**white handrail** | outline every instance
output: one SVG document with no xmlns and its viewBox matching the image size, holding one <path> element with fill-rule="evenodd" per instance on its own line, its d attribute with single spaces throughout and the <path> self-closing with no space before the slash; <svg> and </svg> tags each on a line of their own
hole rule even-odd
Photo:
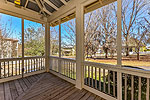
<svg viewBox="0 0 150 100">
<path fill-rule="evenodd" d="M 54 56 L 50 56 L 50 58 L 62 60 L 66 60 L 72 62 L 76 62 L 76 60 L 74 59 L 66 58 L 62 58 Z"/>
<path fill-rule="evenodd" d="M 22 58 L 20 57 L 18 58 L 0 58 L 0 62 L 11 61 L 22 60 Z M 24 57 L 24 59 L 32 59 L 41 58 L 45 58 L 45 56 L 34 56 L 32 57 Z"/>
<path fill-rule="evenodd" d="M 99 68 L 101 68 L 109 70 L 123 73 L 128 74 L 129 74 L 142 77 L 150 78 L 150 71 L 143 70 L 139 69 L 134 69 L 130 68 L 120 67 L 117 65 L 112 65 L 100 63 L 91 62 L 85 61 L 83 62 L 84 64 L 84 66 L 93 66 Z"/>
</svg>

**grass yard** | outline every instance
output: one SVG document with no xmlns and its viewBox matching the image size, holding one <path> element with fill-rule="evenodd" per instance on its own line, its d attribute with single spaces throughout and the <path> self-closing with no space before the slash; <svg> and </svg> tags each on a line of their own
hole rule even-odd
<svg viewBox="0 0 150 100">
<path fill-rule="evenodd" d="M 137 67 L 145 69 L 150 70 L 150 61 L 138 60 L 131 60 L 123 59 L 122 61 L 122 65 L 131 66 Z M 117 60 L 115 59 L 86 59 L 86 61 L 94 62 L 98 63 L 102 63 L 107 64 L 116 65 L 117 64 Z"/>
</svg>

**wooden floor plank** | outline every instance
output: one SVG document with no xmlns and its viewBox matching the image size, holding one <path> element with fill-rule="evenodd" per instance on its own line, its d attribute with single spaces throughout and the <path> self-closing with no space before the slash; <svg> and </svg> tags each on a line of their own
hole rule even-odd
<svg viewBox="0 0 150 100">
<path fill-rule="evenodd" d="M 52 100 L 57 100 L 68 93 L 69 92 L 74 89 L 76 88 L 74 87 L 72 87 L 62 92 L 58 95 L 51 99 Z"/>
<path fill-rule="evenodd" d="M 71 85 L 67 85 L 67 86 L 60 88 L 53 93 L 48 93 L 51 94 L 43 99 L 45 100 L 49 100 L 56 97 L 56 96 L 60 94 L 64 91 L 65 91 L 73 86 Z"/>
<path fill-rule="evenodd" d="M 85 94 L 80 100 L 87 100 L 89 98 L 92 93 L 89 92 Z"/>
<path fill-rule="evenodd" d="M 27 88 L 30 88 L 32 84 L 25 78 L 23 78 L 24 83 L 26 84 Z"/>
<path fill-rule="evenodd" d="M 104 99 L 98 96 L 96 96 L 95 100 L 104 100 Z"/>
<path fill-rule="evenodd" d="M 40 78 L 36 75 L 32 76 L 37 80 Z"/>
<path fill-rule="evenodd" d="M 30 75 L 27 79 L 28 79 L 31 84 L 35 83 L 34 82 L 34 79 L 33 81 Z"/>
<path fill-rule="evenodd" d="M 52 84 L 51 82 L 50 86 L 46 83 L 45 82 L 46 85 L 46 86 L 42 88 L 40 87 L 44 85 L 38 84 L 37 86 L 35 85 L 33 88 L 32 90 L 28 92 L 27 97 L 29 98 L 34 96 L 38 96 L 44 92 L 44 94 L 46 90 L 47 92 L 48 88 L 50 91 L 50 89 L 55 87 L 55 88 L 61 84 L 63 83 L 61 83 L 58 81 L 57 80 L 57 84 Z M 43 79 L 40 81 L 44 82 L 46 81 L 43 81 Z M 40 90 L 37 90 L 37 87 L 39 89 Z M 33 90 L 36 89 L 36 90 L 37 91 Z M 46 77 L 45 76 L 45 78 L 46 78 Z M 25 97 L 24 96 L 24 98 L 25 98 Z M 34 89 L 35 86 L 36 88 L 35 87 Z"/>
<path fill-rule="evenodd" d="M 95 94 L 91 94 L 87 100 L 95 100 L 96 96 Z"/>
<path fill-rule="evenodd" d="M 20 96 L 23 92 L 23 90 L 18 80 L 15 80 L 14 82 L 18 93 Z"/>
<path fill-rule="evenodd" d="M 0 100 L 105 100 L 100 97 L 93 94 L 84 89 L 80 90 L 74 87 L 76 86 L 72 84 L 52 74 L 48 73 L 42 73 L 44 74 L 35 75 L 12 81 L 0 84 Z"/>
<path fill-rule="evenodd" d="M 39 85 L 35 85 L 32 89 L 33 90 L 29 91 L 29 94 L 32 96 L 37 95 L 46 91 L 47 90 L 57 86 L 58 85 L 63 84 L 58 81 L 56 82 L 58 83 L 54 83 L 54 85 L 52 81 L 54 80 L 49 81 L 48 83 L 42 80 L 40 81 L 45 83 L 47 84 L 43 84 L 39 83 Z M 37 91 L 34 90 L 35 88 L 36 90 Z M 31 95 L 32 92 L 33 95 Z M 47 81 L 47 80 L 46 79 L 46 81 Z M 51 83 L 50 84 L 50 82 L 51 82 Z M 31 92 L 31 93 L 30 94 L 30 92 Z M 28 94 L 28 96 L 29 96 L 29 95 Z"/>
<path fill-rule="evenodd" d="M 18 93 L 16 87 L 14 83 L 14 81 L 10 81 L 9 83 L 10 93 L 11 91 L 12 100 L 16 100 L 17 96 L 18 98 Z"/>
<path fill-rule="evenodd" d="M 23 80 L 24 79 L 20 79 L 18 80 L 24 92 L 25 91 L 27 90 L 27 87 Z"/>
<path fill-rule="evenodd" d="M 61 85 L 65 85 L 65 86 L 68 86 L 64 83 L 57 85 L 51 88 L 51 89 L 46 89 L 46 91 L 39 94 L 39 95 L 37 95 L 31 98 L 27 98 L 31 100 L 37 100 L 38 99 L 38 100 L 45 100 L 45 97 L 52 95 L 54 93 L 60 89 L 64 87 L 61 87 Z M 28 97 L 28 94 L 27 97 Z M 61 87 L 61 88 L 60 87 Z M 51 91 L 51 92 L 50 92 Z"/>
<path fill-rule="evenodd" d="M 69 96 L 76 92 L 77 91 L 79 90 L 76 88 L 75 88 L 69 92 L 57 100 L 64 100 Z"/>
<path fill-rule="evenodd" d="M 5 95 L 4 93 L 5 97 L 5 100 L 12 100 L 11 92 L 10 91 L 9 82 L 5 82 L 7 83 L 4 83 L 4 89 Z"/>
<path fill-rule="evenodd" d="M 89 91 L 87 91 L 83 89 L 82 89 L 80 94 L 76 96 L 75 96 L 73 100 L 79 100 Z"/>
<path fill-rule="evenodd" d="M 2 82 L 0 85 L 0 100 L 4 100 L 4 84 Z"/>
<path fill-rule="evenodd" d="M 66 98 L 65 100 L 71 100 L 75 98 L 75 97 L 81 93 L 81 92 L 78 88 L 78 90 Z"/>
<path fill-rule="evenodd" d="M 37 79 L 33 76 L 31 76 L 31 78 L 33 81 L 33 83 L 37 81 Z"/>
</svg>

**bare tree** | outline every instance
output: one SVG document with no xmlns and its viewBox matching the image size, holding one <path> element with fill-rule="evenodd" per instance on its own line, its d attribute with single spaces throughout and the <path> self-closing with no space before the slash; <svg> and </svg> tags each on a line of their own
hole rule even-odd
<svg viewBox="0 0 150 100">
<path fill-rule="evenodd" d="M 61 35 L 61 39 L 62 37 L 61 43 L 62 47 L 69 47 L 67 46 L 71 47 L 69 46 L 74 47 L 75 47 L 76 41 L 76 33 L 75 29 L 76 31 L 75 24 L 75 19 L 73 19 L 68 21 L 64 23 L 62 23 L 61 27 L 62 25 L 61 30 L 62 28 Z"/>
<path fill-rule="evenodd" d="M 140 27 L 141 25 L 138 27 L 138 32 L 137 33 L 133 33 L 132 36 L 131 40 L 132 39 L 132 37 L 135 42 L 135 51 L 137 55 L 137 60 L 140 60 L 140 48 L 142 48 L 146 45 L 147 39 L 147 32 L 148 32 L 146 28 L 145 27 L 145 26 Z M 148 37 L 149 39 L 149 36 Z"/>
<path fill-rule="evenodd" d="M 147 9 L 147 1 L 145 0 L 123 0 L 122 9 L 122 20 L 123 26 L 122 30 L 123 34 L 123 41 L 124 39 L 123 43 L 125 44 L 125 48 L 126 56 L 129 56 L 129 44 L 130 34 L 135 31 L 135 28 L 138 22 L 143 18 L 143 14 L 147 12 L 146 11 L 145 9 Z"/>
<path fill-rule="evenodd" d="M 55 27 L 51 27 L 50 32 L 51 30 L 50 34 L 51 32 L 50 39 L 50 43 L 51 53 L 52 55 L 56 55 L 59 51 L 59 32 L 57 28 L 57 26 Z"/>
<path fill-rule="evenodd" d="M 1 21 L 0 26 L 0 58 L 11 57 L 15 57 L 14 52 L 13 52 L 15 48 L 14 48 L 16 44 L 14 44 L 14 42 L 9 41 L 6 39 L 11 38 L 12 38 L 12 34 L 14 34 L 14 29 L 12 27 L 12 18 L 11 18 L 8 20 L 4 22 L 2 22 L 1 17 L 3 16 L 0 16 L 0 23 Z"/>
</svg>

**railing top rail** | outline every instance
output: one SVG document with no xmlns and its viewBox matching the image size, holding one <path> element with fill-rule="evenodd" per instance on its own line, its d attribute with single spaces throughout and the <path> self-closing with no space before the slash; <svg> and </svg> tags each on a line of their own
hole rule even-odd
<svg viewBox="0 0 150 100">
<path fill-rule="evenodd" d="M 11 61 L 21 60 L 23 58 L 3 58 L 5 59 L 0 59 L 0 62 Z"/>
<path fill-rule="evenodd" d="M 0 59 L 0 62 L 13 61 L 22 60 L 22 58 L 20 57 L 18 58 L 6 58 L 2 59 L 4 58 Z M 41 58 L 45 58 L 45 56 L 35 56 L 33 57 L 24 57 L 24 59 L 30 59 Z"/>
<path fill-rule="evenodd" d="M 112 71 L 121 72 L 122 73 L 129 74 L 142 77 L 150 78 L 150 71 L 149 71 L 138 69 L 129 68 L 121 67 L 117 65 L 112 65 L 100 63 L 92 62 L 84 61 L 84 65 L 87 66 L 93 66 L 94 67 L 106 69 Z"/>
<path fill-rule="evenodd" d="M 58 59 L 61 60 L 65 60 L 73 62 L 77 62 L 76 61 L 75 59 L 66 58 L 62 58 L 54 56 L 50 56 L 50 58 Z"/>
<path fill-rule="evenodd" d="M 45 58 L 45 56 L 35 56 L 33 57 L 24 57 L 24 59 L 30 59 L 41 58 Z"/>
</svg>

